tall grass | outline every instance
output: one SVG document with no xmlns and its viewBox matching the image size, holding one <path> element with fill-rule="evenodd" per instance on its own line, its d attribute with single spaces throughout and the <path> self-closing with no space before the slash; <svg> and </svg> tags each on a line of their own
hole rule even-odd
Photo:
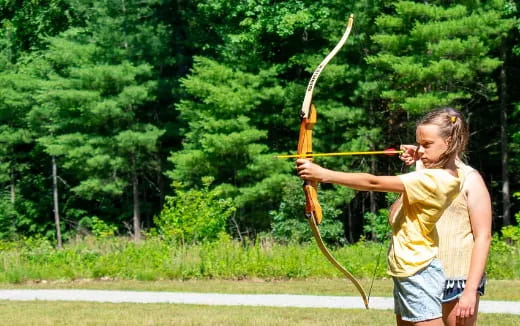
<svg viewBox="0 0 520 326">
<path fill-rule="evenodd" d="M 196 245 L 184 246 L 173 244 L 154 238 L 139 243 L 135 243 L 126 238 L 113 238 L 98 239 L 89 237 L 66 244 L 62 250 L 55 250 L 48 241 L 42 240 L 0 244 L 0 282 L 16 283 L 32 280 L 67 280 L 89 278 L 105 278 L 147 280 L 212 278 L 227 279 L 260 278 L 274 279 L 319 277 L 328 278 L 342 277 L 338 271 L 328 263 L 314 243 L 308 244 L 291 244 L 283 245 L 272 241 L 242 242 L 223 240 L 216 242 Z M 333 254 L 347 269 L 360 278 L 372 278 L 379 258 L 379 266 L 375 273 L 377 278 L 386 277 L 386 247 L 376 243 L 361 242 L 333 250 Z M 492 250 L 488 267 L 488 277 L 494 279 L 520 279 L 520 262 L 518 248 L 501 250 Z"/>
</svg>

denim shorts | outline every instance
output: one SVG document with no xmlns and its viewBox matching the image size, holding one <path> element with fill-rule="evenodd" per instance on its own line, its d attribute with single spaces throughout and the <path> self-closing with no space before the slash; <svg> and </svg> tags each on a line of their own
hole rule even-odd
<svg viewBox="0 0 520 326">
<path fill-rule="evenodd" d="M 444 288 L 445 280 L 445 275 L 441 264 L 438 259 L 434 259 L 429 265 L 415 274 L 409 277 L 393 277 L 394 285 L 394 311 L 396 315 L 400 315 L 402 320 L 412 322 L 416 322 L 434 319 L 442 317 L 442 305 L 441 300 Z"/>
<path fill-rule="evenodd" d="M 464 290 L 466 282 L 465 279 L 447 279 L 444 286 L 442 302 L 445 303 L 452 301 L 459 298 Z M 486 280 L 486 276 L 484 275 L 481 280 L 477 289 L 477 294 L 478 292 L 480 296 L 484 295 L 485 291 Z"/>
</svg>

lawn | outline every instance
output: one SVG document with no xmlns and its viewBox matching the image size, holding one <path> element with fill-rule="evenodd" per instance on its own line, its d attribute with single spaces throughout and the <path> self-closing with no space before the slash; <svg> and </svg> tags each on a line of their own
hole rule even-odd
<svg viewBox="0 0 520 326">
<path fill-rule="evenodd" d="M 0 312 L 4 325 L 197 325 L 394 325 L 394 316 L 392 310 L 328 309 L 256 307 L 205 306 L 195 305 L 107 303 L 67 302 L 22 302 L 0 301 Z M 238 293 L 258 294 L 263 293 L 275 294 L 280 293 L 326 295 L 357 295 L 355 288 L 347 281 L 340 279 L 274 280 L 251 279 L 243 280 L 142 281 L 120 280 L 83 280 L 74 281 L 30 282 L 19 284 L 0 284 L 3 289 L 87 289 L 192 292 Z M 489 280 L 485 300 L 520 300 L 520 281 L 499 281 Z M 479 325 L 520 325 L 520 315 L 479 314 Z M 390 296 L 391 280 L 375 280 L 371 296 Z M 371 280 L 361 280 L 368 289 Z"/>
</svg>

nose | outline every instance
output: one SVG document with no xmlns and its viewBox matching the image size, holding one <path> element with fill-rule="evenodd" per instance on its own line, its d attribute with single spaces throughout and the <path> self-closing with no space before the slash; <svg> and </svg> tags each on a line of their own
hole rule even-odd
<svg viewBox="0 0 520 326">
<path fill-rule="evenodd" d="M 420 145 L 419 145 L 417 149 L 417 154 L 422 155 L 424 152 L 424 147 Z"/>
</svg>

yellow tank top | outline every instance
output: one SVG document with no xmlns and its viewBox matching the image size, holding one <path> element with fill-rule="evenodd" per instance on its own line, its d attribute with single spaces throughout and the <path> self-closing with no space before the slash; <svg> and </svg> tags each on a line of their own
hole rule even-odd
<svg viewBox="0 0 520 326">
<path fill-rule="evenodd" d="M 469 174 L 476 170 L 467 165 L 460 163 L 458 169 L 458 173 L 462 183 L 460 192 L 443 214 L 436 225 L 439 238 L 438 249 L 438 257 L 442 264 L 447 278 L 452 279 L 465 279 L 469 272 L 470 263 L 474 240 L 468 211 L 465 180 Z"/>
</svg>

